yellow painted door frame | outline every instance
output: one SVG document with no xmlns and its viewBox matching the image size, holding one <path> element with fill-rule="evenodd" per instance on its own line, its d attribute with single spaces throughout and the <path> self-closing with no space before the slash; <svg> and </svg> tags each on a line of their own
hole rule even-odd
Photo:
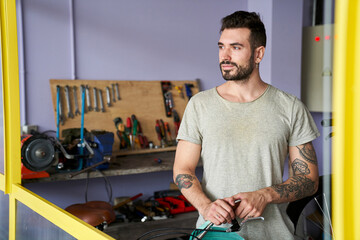
<svg viewBox="0 0 360 240">
<path fill-rule="evenodd" d="M 332 187 L 334 234 L 336 240 L 349 239 L 360 239 L 360 176 L 359 172 L 360 168 L 360 0 L 337 0 L 335 6 L 335 31 L 334 52 L 334 71 L 333 98 L 334 128 L 335 136 L 333 142 L 333 182 Z"/>
<path fill-rule="evenodd" d="M 71 235 L 78 239 L 91 239 L 104 240 L 113 238 L 82 221 L 72 215 L 21 186 L 20 123 L 20 107 L 18 57 L 17 38 L 16 13 L 15 0 L 0 0 L 1 25 L 2 73 L 4 115 L 4 150 L 5 172 L 0 178 L 0 189 L 9 195 L 9 239 L 16 239 L 16 231 L 17 201 L 21 202 L 31 209 Z"/>
</svg>

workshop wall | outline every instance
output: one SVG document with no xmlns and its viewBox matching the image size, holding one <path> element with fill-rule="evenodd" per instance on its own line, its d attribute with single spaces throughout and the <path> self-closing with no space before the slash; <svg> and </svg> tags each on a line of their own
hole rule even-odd
<svg viewBox="0 0 360 240">
<path fill-rule="evenodd" d="M 220 19 L 236 10 L 247 9 L 247 1 L 230 0 L 218 1 L 199 0 L 195 1 L 142 0 L 132 1 L 106 0 L 102 1 L 92 0 L 73 0 L 74 6 L 70 5 L 71 0 L 17 0 L 19 35 L 20 85 L 26 87 L 21 89 L 22 95 L 21 108 L 22 124 L 38 125 L 40 131 L 52 130 L 56 129 L 51 99 L 49 79 L 127 80 L 192 80 L 199 78 L 202 89 L 207 89 L 223 83 L 218 64 L 218 47 Z M 172 172 L 166 172 L 114 177 L 110 178 L 113 189 L 113 197 L 136 194 L 141 192 L 146 196 L 152 195 L 154 191 L 167 189 L 172 181 Z M 84 201 L 85 180 L 73 180 L 68 182 L 30 183 L 24 185 L 39 195 L 61 207 L 65 207 L 71 204 Z M 107 200 L 103 178 L 90 179 L 89 192 L 89 200 Z M 72 51 L 71 6 L 73 7 L 74 39 L 74 52 Z"/>
<path fill-rule="evenodd" d="M 25 124 L 38 125 L 41 131 L 55 129 L 55 123 L 52 107 L 49 83 L 49 79 L 126 80 L 192 80 L 199 79 L 203 89 L 208 89 L 223 82 L 219 71 L 217 42 L 219 38 L 220 18 L 238 9 L 246 9 L 247 1 L 230 0 L 222 1 L 188 1 L 147 0 L 129 1 L 107 0 L 103 1 L 91 0 L 79 0 L 73 1 L 73 22 L 71 16 L 71 0 L 27 0 L 22 2 L 24 47 L 24 57 L 20 52 L 20 61 L 24 60 L 23 77 L 26 86 L 25 99 L 22 113 Z M 72 21 L 74 25 L 74 53 L 72 49 Z M 75 60 L 73 64 L 73 53 Z"/>
</svg>

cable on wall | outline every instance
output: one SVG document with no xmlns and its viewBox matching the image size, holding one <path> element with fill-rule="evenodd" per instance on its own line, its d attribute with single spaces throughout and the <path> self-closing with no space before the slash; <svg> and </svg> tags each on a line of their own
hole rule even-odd
<svg viewBox="0 0 360 240">
<path fill-rule="evenodd" d="M 18 0 L 16 1 L 16 5 L 18 20 L 17 24 L 18 30 L 18 43 L 19 65 L 19 76 L 20 98 L 20 121 L 21 125 L 26 125 L 27 123 L 26 101 L 26 82 L 25 57 L 24 30 L 23 23 L 24 25 L 23 18 L 23 5 L 22 0 Z"/>
<path fill-rule="evenodd" d="M 71 79 L 75 80 L 77 78 L 76 65 L 76 59 L 75 40 L 75 32 L 74 13 L 74 2 L 73 0 L 69 0 L 69 20 L 70 24 L 69 28 L 70 34 L 70 52 L 71 60 L 70 58 L 71 70 Z"/>
</svg>

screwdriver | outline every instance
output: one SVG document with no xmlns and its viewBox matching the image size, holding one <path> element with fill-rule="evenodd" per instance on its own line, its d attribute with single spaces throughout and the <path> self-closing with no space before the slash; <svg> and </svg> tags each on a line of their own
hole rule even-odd
<svg viewBox="0 0 360 240">
<path fill-rule="evenodd" d="M 155 128 L 159 141 L 163 140 L 162 139 L 161 130 L 160 129 L 160 125 L 158 120 L 156 120 L 156 123 Z"/>
<path fill-rule="evenodd" d="M 138 121 L 136 118 L 133 122 L 133 136 L 134 146 L 135 148 L 135 143 L 138 144 L 139 144 L 139 140 L 137 135 L 138 125 Z"/>
<path fill-rule="evenodd" d="M 132 130 L 132 126 L 131 117 L 130 119 L 128 116 L 127 121 L 126 127 L 127 127 L 126 131 L 129 137 L 130 141 L 131 148 L 133 148 L 134 147 L 133 138 L 131 131 Z"/>
<path fill-rule="evenodd" d="M 165 129 L 164 123 L 162 119 L 159 120 L 160 124 L 160 126 L 159 124 L 160 128 L 161 134 L 163 138 L 165 141 L 166 143 L 167 141 L 167 139 Z"/>
<path fill-rule="evenodd" d="M 173 144 L 173 142 L 170 129 L 169 124 L 170 123 L 166 122 L 163 124 L 165 125 L 165 129 L 168 134 L 169 138 L 169 141 L 168 141 L 172 146 Z"/>
<path fill-rule="evenodd" d="M 147 144 L 147 140 L 146 138 L 143 134 L 142 129 L 140 123 L 137 119 L 135 115 L 133 114 L 131 117 L 131 118 L 134 123 L 136 119 L 137 123 L 137 131 L 135 141 L 136 142 L 140 145 L 141 148 L 146 148 L 148 143 Z"/>
<path fill-rule="evenodd" d="M 173 116 L 175 128 L 176 136 L 178 133 L 178 132 L 180 125 L 180 118 L 176 110 L 174 108 L 173 110 Z"/>
</svg>

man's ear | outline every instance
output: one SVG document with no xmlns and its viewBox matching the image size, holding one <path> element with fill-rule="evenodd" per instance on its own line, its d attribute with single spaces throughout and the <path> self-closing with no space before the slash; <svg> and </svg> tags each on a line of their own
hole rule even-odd
<svg viewBox="0 0 360 240">
<path fill-rule="evenodd" d="M 254 53 L 254 59 L 255 63 L 259 64 L 262 60 L 264 56 L 265 52 L 265 48 L 264 46 L 260 46 L 260 47 L 255 48 Z"/>
</svg>

